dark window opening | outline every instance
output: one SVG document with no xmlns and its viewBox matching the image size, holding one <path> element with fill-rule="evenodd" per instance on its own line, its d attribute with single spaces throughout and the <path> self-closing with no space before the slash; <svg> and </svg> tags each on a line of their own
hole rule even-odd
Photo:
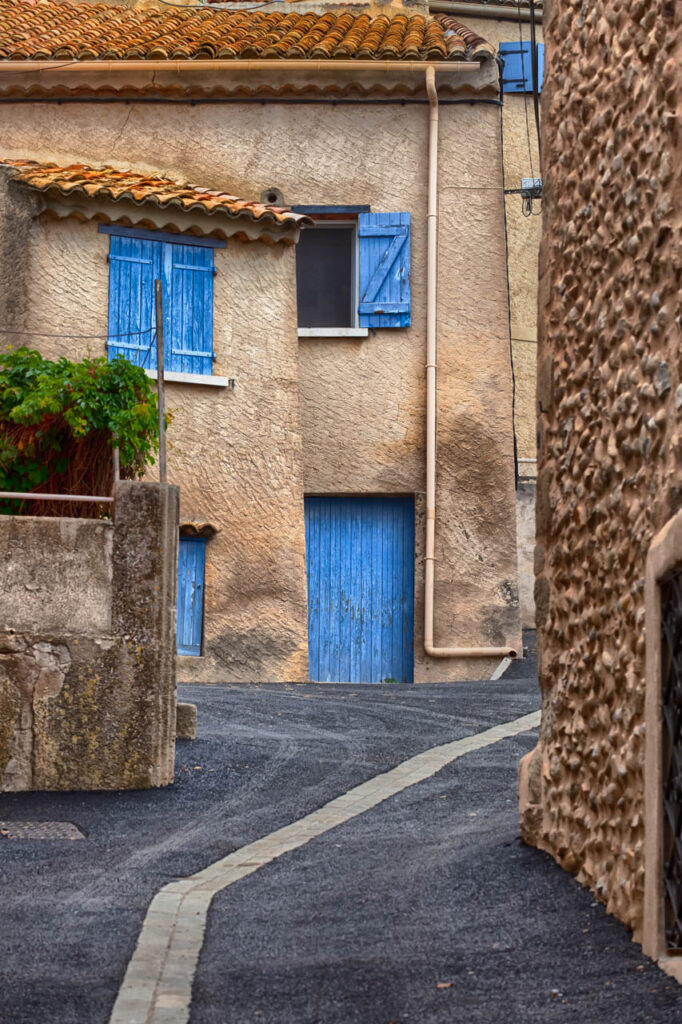
<svg viewBox="0 0 682 1024">
<path fill-rule="evenodd" d="M 353 291 L 355 228 L 350 227 L 317 227 L 302 231 L 296 254 L 298 313 L 298 327 L 355 327 L 355 315 L 353 307 Z"/>
</svg>

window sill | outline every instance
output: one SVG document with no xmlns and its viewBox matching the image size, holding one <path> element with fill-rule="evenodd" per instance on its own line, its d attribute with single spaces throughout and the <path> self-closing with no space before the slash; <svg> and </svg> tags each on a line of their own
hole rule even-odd
<svg viewBox="0 0 682 1024">
<path fill-rule="evenodd" d="M 164 383 L 182 383 L 203 385 L 226 388 L 233 387 L 233 383 L 231 379 L 219 376 L 185 373 L 168 371 L 164 373 Z M 153 380 L 157 379 L 157 370 L 145 370 L 146 375 Z"/>
<path fill-rule="evenodd" d="M 325 338 L 366 338 L 369 334 L 369 328 L 351 328 L 347 327 L 331 328 L 302 328 L 298 327 L 298 337 Z"/>
</svg>

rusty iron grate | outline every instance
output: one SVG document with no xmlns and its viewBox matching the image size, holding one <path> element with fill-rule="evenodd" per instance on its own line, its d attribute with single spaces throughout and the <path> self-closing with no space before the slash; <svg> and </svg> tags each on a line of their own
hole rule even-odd
<svg viewBox="0 0 682 1024">
<path fill-rule="evenodd" d="M 78 840 L 86 838 L 83 832 L 76 826 L 69 822 L 45 821 L 0 821 L 0 840 Z"/>
<path fill-rule="evenodd" d="M 682 566 L 662 580 L 660 589 L 662 630 L 661 635 L 662 733 L 663 829 L 662 841 L 665 927 L 666 943 L 670 952 L 682 953 Z"/>
</svg>

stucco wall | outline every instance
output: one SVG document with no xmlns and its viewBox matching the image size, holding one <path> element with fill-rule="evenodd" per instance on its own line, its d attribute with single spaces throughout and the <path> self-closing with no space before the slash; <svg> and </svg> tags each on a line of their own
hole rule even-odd
<svg viewBox="0 0 682 1024">
<path fill-rule="evenodd" d="M 296 681 L 307 678 L 307 623 L 301 444 L 296 327 L 294 248 L 229 242 L 225 249 L 215 249 L 214 322 L 215 375 L 236 379 L 235 390 L 168 383 L 165 398 L 173 420 L 168 432 L 168 477 L 181 485 L 181 522 L 212 525 L 217 532 L 206 548 L 205 657 L 181 659 L 181 679 L 234 678 L 242 681 L 274 677 Z M 106 354 L 109 237 L 97 231 L 97 224 L 44 217 L 28 251 L 33 301 L 21 325 L 25 330 L 47 334 L 23 339 L 52 359 L 67 353 L 73 358 Z M 48 336 L 56 333 L 73 337 L 68 340 Z M 71 288 L 77 281 L 77 302 Z"/>
<path fill-rule="evenodd" d="M 682 193 L 682 151 L 674 113 L 680 97 L 680 10 L 668 2 L 602 3 L 585 12 L 584 5 L 566 0 L 544 4 L 548 64 L 543 100 L 545 195 L 539 307 L 539 411 L 540 463 L 538 481 L 536 585 L 539 660 L 543 707 L 539 746 L 522 764 L 520 783 L 523 837 L 551 853 L 639 935 L 644 872 L 643 841 L 644 568 L 650 538 L 680 506 L 682 492 L 679 279 L 682 263 L 679 198 Z"/>
<path fill-rule="evenodd" d="M 524 216 L 520 195 L 507 195 L 505 199 L 508 238 L 510 314 L 515 381 L 515 426 L 520 477 L 525 478 L 517 494 L 517 537 L 519 568 L 519 595 L 522 624 L 527 629 L 535 626 L 535 607 L 533 595 L 534 576 L 533 571 L 534 529 L 528 529 L 534 514 L 535 495 L 532 480 L 536 474 L 536 397 L 538 256 L 541 232 L 541 201 L 534 202 L 534 216 Z M 542 177 L 541 173 L 532 94 L 505 92 L 503 97 L 504 159 L 504 182 L 506 188 L 520 188 L 523 177 Z M 530 42 L 530 26 L 526 21 L 520 25 L 512 9 L 507 19 L 466 18 L 466 23 L 493 44 L 498 52 L 501 43 Z M 536 24 L 536 40 L 543 43 L 543 26 Z"/>
<path fill-rule="evenodd" d="M 237 379 L 234 393 L 169 385 L 169 403 L 175 410 L 170 471 L 183 490 L 182 518 L 214 523 L 222 531 L 208 546 L 206 661 L 188 667 L 202 679 L 305 678 L 306 660 L 302 494 L 307 493 L 422 493 L 424 484 L 425 223 L 427 106 L 160 106 L 131 104 L 62 106 L 58 121 L 48 107 L 1 108 L 0 118 L 6 154 L 63 160 L 111 160 L 114 143 L 117 163 L 178 175 L 254 198 L 267 186 L 279 187 L 290 204 L 370 204 L 377 210 L 412 212 L 412 328 L 380 331 L 363 341 L 303 340 L 296 360 L 294 251 L 236 242 L 217 254 L 215 372 Z M 441 219 L 439 297 L 439 399 L 436 642 L 443 645 L 520 644 L 516 570 L 509 340 L 501 193 L 448 187 L 501 181 L 498 108 L 486 106 L 453 106 L 441 108 Z M 423 662 L 420 624 L 415 638 L 416 680 L 481 677 L 495 663 Z M 100 238 L 101 265 L 84 268 L 88 314 L 105 329 L 106 243 Z M 84 238 L 94 228 L 61 225 L 53 230 Z M 417 622 L 421 623 L 422 562 L 417 556 Z M 70 258 L 60 255 L 57 277 L 71 274 Z"/>
<path fill-rule="evenodd" d="M 175 716 L 175 610 L 178 489 L 162 485 L 123 482 L 116 487 L 115 521 L 0 516 L 0 554 L 4 572 L 0 588 L 0 791 L 144 788 L 167 784 L 173 780 Z"/>
</svg>

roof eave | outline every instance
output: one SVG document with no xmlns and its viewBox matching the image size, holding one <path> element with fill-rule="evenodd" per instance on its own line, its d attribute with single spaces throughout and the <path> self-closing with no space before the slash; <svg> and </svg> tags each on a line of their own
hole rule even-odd
<svg viewBox="0 0 682 1024">
<path fill-rule="evenodd" d="M 108 95 L 115 99 L 137 96 L 176 96 L 180 97 L 309 95 L 314 96 L 410 96 L 423 93 L 427 68 L 433 68 L 444 94 L 498 95 L 499 89 L 497 62 L 493 60 L 477 61 L 450 60 L 444 61 L 248 60 L 217 61 L 79 61 L 62 63 L 53 61 L 0 61 L 0 98 L 87 95 Z"/>
<path fill-rule="evenodd" d="M 82 222 L 93 221 L 104 224 L 212 238 L 224 240 L 257 241 L 270 245 L 277 244 L 294 245 L 298 241 L 301 229 L 310 223 L 309 218 L 301 216 L 283 223 L 270 216 L 255 217 L 245 210 L 235 214 L 218 208 L 210 212 L 198 206 L 188 210 L 175 201 L 160 203 L 149 197 L 137 202 L 127 197 L 115 200 L 100 196 L 89 196 L 79 189 L 65 194 L 57 186 L 39 189 L 22 182 L 15 182 L 19 186 L 39 195 L 43 201 L 45 214 L 59 220 L 74 218 Z"/>
</svg>

